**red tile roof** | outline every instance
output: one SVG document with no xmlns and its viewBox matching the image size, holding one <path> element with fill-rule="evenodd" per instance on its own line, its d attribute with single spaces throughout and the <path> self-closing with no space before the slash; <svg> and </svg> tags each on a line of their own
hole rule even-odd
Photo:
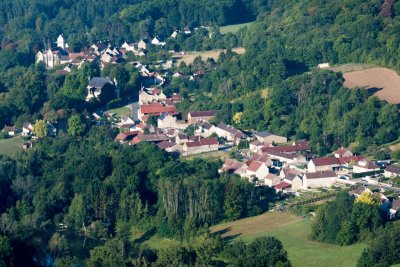
<svg viewBox="0 0 400 267">
<path fill-rule="evenodd" d="M 339 162 L 337 158 L 333 157 L 323 157 L 319 158 L 315 158 L 311 160 L 313 161 L 315 166 L 320 166 L 335 165 L 339 165 Z"/>
<path fill-rule="evenodd" d="M 357 162 L 364 159 L 364 157 L 360 155 L 361 156 L 356 156 L 344 157 L 338 158 L 338 160 L 341 165 L 353 162 Z"/>
<path fill-rule="evenodd" d="M 284 189 L 292 186 L 290 185 L 292 184 L 290 184 L 286 182 L 282 182 L 274 186 L 274 188 L 279 190 Z"/>
<path fill-rule="evenodd" d="M 146 114 L 159 115 L 163 113 L 168 113 L 172 114 L 176 113 L 176 107 L 173 105 L 169 105 L 165 106 L 160 103 L 153 103 L 149 104 L 146 104 L 141 106 L 141 112 L 142 114 Z"/>
<path fill-rule="evenodd" d="M 335 154 L 343 155 L 344 154 L 348 151 L 350 151 L 346 148 L 342 148 L 344 147 L 337 149 L 335 152 Z"/>
<path fill-rule="evenodd" d="M 261 163 L 263 162 L 253 161 L 250 165 L 247 170 L 254 172 L 258 172 L 256 171 L 260 168 L 263 163 Z"/>
</svg>

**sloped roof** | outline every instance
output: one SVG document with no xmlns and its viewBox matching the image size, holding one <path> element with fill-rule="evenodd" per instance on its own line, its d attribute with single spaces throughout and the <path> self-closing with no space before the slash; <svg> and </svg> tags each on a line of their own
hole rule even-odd
<svg viewBox="0 0 400 267">
<path fill-rule="evenodd" d="M 335 165 L 339 165 L 339 162 L 337 158 L 333 157 L 323 157 L 319 158 L 315 158 L 311 160 L 313 161 L 315 166 L 320 166 Z"/>
<path fill-rule="evenodd" d="M 279 190 L 284 189 L 292 186 L 290 185 L 292 184 L 290 184 L 286 182 L 282 182 L 274 186 L 274 188 Z"/>
<path fill-rule="evenodd" d="M 253 161 L 248 168 L 248 170 L 253 172 L 257 172 L 257 171 L 261 166 L 264 163 L 257 161 Z"/>
<path fill-rule="evenodd" d="M 386 171 L 400 175 L 400 167 L 398 166 L 392 165 L 388 165 L 390 166 L 386 167 L 385 171 Z"/>
<path fill-rule="evenodd" d="M 97 88 L 102 88 L 105 84 L 109 83 L 112 84 L 112 81 L 107 77 L 108 78 L 100 77 L 93 77 L 89 82 L 88 86 L 90 87 Z"/>
<path fill-rule="evenodd" d="M 140 107 L 142 115 L 143 114 L 153 114 L 172 113 L 172 114 L 176 113 L 176 107 L 173 105 L 165 106 L 160 103 L 150 103 L 152 104 L 147 104 L 143 105 Z"/>
<path fill-rule="evenodd" d="M 157 146 L 161 149 L 165 149 L 171 147 L 175 145 L 176 144 L 168 140 L 164 140 L 166 141 L 163 141 L 157 144 Z"/>
<path fill-rule="evenodd" d="M 233 135 L 234 137 L 239 138 L 245 137 L 245 134 L 239 130 L 232 126 L 224 124 L 225 123 L 221 123 L 223 122 L 219 123 L 217 127 Z"/>
<path fill-rule="evenodd" d="M 364 159 L 364 157 L 360 155 L 359 156 L 355 156 L 345 157 L 338 158 L 338 160 L 341 165 L 353 162 L 357 162 Z"/>
<path fill-rule="evenodd" d="M 349 151 L 350 152 L 352 152 L 348 149 L 343 147 L 340 148 L 335 151 L 335 154 L 342 155 Z"/>
<path fill-rule="evenodd" d="M 354 166 L 355 166 L 366 169 L 370 170 L 371 169 L 379 169 L 380 167 L 376 165 L 376 164 L 371 161 L 365 160 L 361 160 L 357 162 Z"/>
<path fill-rule="evenodd" d="M 337 177 L 336 173 L 332 171 L 327 171 L 323 172 L 307 173 L 304 175 L 308 178 L 306 179 L 313 179 L 330 178 Z"/>
<path fill-rule="evenodd" d="M 397 211 L 400 207 L 400 199 L 393 199 L 391 209 L 395 210 Z"/>
<path fill-rule="evenodd" d="M 195 117 L 208 117 L 215 116 L 218 111 L 219 110 L 209 110 L 205 111 L 193 111 L 189 112 L 189 113 L 192 118 Z"/>
</svg>

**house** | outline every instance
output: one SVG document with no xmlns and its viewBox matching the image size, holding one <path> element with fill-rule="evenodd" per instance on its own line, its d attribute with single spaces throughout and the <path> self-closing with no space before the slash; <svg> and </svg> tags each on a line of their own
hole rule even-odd
<svg viewBox="0 0 400 267">
<path fill-rule="evenodd" d="M 302 173 L 301 175 L 292 173 L 288 173 L 283 180 L 283 182 L 285 182 L 291 184 L 291 190 L 295 192 L 303 188 L 303 186 Z"/>
<path fill-rule="evenodd" d="M 143 49 L 146 50 L 147 49 L 147 45 L 145 41 L 144 40 L 140 40 L 137 45 L 138 49 L 139 51 L 139 49 Z"/>
<path fill-rule="evenodd" d="M 274 186 L 274 188 L 276 191 L 277 192 L 281 192 L 285 193 L 291 190 L 291 187 L 292 185 L 286 182 L 282 182 Z"/>
<path fill-rule="evenodd" d="M 145 104 L 141 105 L 139 110 L 138 111 L 138 117 L 142 122 L 146 122 L 149 115 L 150 116 L 159 116 L 162 114 L 167 113 L 173 115 L 171 114 L 176 114 L 176 108 L 174 104 L 172 103 L 167 103 L 163 104 L 158 102 L 154 103 Z"/>
<path fill-rule="evenodd" d="M 16 128 L 13 126 L 7 126 L 6 124 L 2 130 L 3 133 L 9 136 L 15 136 L 15 135 L 17 132 Z"/>
<path fill-rule="evenodd" d="M 166 96 L 161 89 L 154 88 L 152 89 L 145 89 L 143 88 L 139 93 L 139 103 L 141 104 L 155 102 L 165 102 L 167 98 Z"/>
<path fill-rule="evenodd" d="M 134 137 L 130 143 L 130 145 L 134 145 L 141 142 L 153 142 L 157 143 L 163 141 L 169 140 L 169 138 L 164 134 L 150 134 L 146 135 L 142 134 L 140 134 L 135 137 Z"/>
<path fill-rule="evenodd" d="M 257 152 L 263 154 L 267 154 L 277 152 L 289 154 L 294 154 L 304 152 L 310 152 L 311 150 L 308 144 L 309 143 L 305 141 L 301 141 L 299 142 L 295 142 L 291 145 L 285 146 L 264 146 Z"/>
<path fill-rule="evenodd" d="M 246 162 L 249 166 L 253 161 L 256 161 L 261 162 L 265 164 L 269 167 L 273 165 L 272 161 L 268 156 L 264 155 L 255 154 Z"/>
<path fill-rule="evenodd" d="M 57 39 L 57 47 L 58 47 L 62 49 L 66 49 L 68 46 L 68 45 L 65 40 L 63 36 L 61 35 L 63 34 L 60 34 Z"/>
<path fill-rule="evenodd" d="M 253 135 L 261 142 L 273 144 L 273 143 L 277 144 L 282 143 L 287 143 L 287 138 L 283 136 L 278 135 L 265 131 L 261 132 L 258 132 Z"/>
<path fill-rule="evenodd" d="M 276 175 L 271 173 L 269 173 L 264 177 L 263 181 L 265 186 L 266 185 L 272 187 L 280 183 L 281 182 L 280 178 Z"/>
<path fill-rule="evenodd" d="M 187 135 L 183 133 L 180 133 L 176 136 L 175 141 L 178 144 L 183 144 L 189 142 L 189 139 Z"/>
<path fill-rule="evenodd" d="M 335 172 L 333 171 L 320 171 L 316 172 L 313 172 L 305 173 L 303 177 L 303 187 L 304 189 L 311 188 L 330 187 L 336 182 L 337 176 Z"/>
<path fill-rule="evenodd" d="M 157 122 L 158 127 L 162 129 L 177 129 L 184 130 L 190 125 L 182 121 L 178 121 L 177 118 L 168 113 L 163 113 L 158 117 Z"/>
<path fill-rule="evenodd" d="M 209 121 L 215 117 L 218 111 L 219 110 L 208 110 L 206 111 L 192 111 L 188 113 L 188 122 L 190 123 L 194 123 L 198 121 Z"/>
<path fill-rule="evenodd" d="M 190 142 L 185 143 L 183 146 L 183 153 L 186 155 L 191 155 L 205 152 L 216 151 L 218 150 L 219 146 L 218 140 L 215 138 L 203 138 L 198 141 Z"/>
<path fill-rule="evenodd" d="M 360 186 L 354 190 L 353 190 L 348 193 L 356 198 L 358 198 L 363 192 L 367 192 L 371 194 L 372 194 L 372 191 L 368 188 L 363 185 Z"/>
<path fill-rule="evenodd" d="M 252 141 L 249 145 L 249 147 L 250 151 L 254 153 L 258 153 L 258 152 L 262 147 L 267 146 L 269 146 L 263 142 L 258 140 L 257 138 L 256 140 Z"/>
<path fill-rule="evenodd" d="M 384 176 L 387 178 L 391 178 L 400 176 L 400 167 L 398 166 L 393 165 L 389 165 L 384 171 Z"/>
<path fill-rule="evenodd" d="M 184 34 L 189 35 L 192 33 L 191 29 L 189 27 L 185 27 L 184 30 Z"/>
<path fill-rule="evenodd" d="M 176 93 L 173 93 L 172 97 L 171 95 L 171 100 L 175 103 L 181 102 L 183 99 L 181 95 Z"/>
<path fill-rule="evenodd" d="M 334 153 L 334 155 L 336 158 L 349 157 L 353 156 L 353 154 L 349 149 L 341 147 L 342 148 L 337 149 Z"/>
<path fill-rule="evenodd" d="M 349 168 L 350 167 L 357 163 L 359 161 L 363 160 L 364 158 L 363 156 L 359 155 L 360 156 L 356 156 L 342 157 L 338 158 L 339 164 L 343 167 Z"/>
<path fill-rule="evenodd" d="M 87 88 L 87 94 L 86 101 L 88 101 L 92 99 L 93 98 L 99 98 L 103 90 L 110 90 L 114 91 L 111 93 L 115 93 L 116 97 L 119 97 L 119 92 L 116 79 L 114 77 L 114 81 L 110 80 L 110 78 L 106 77 L 107 78 L 99 77 L 94 77 L 89 80 L 89 82 Z"/>
<path fill-rule="evenodd" d="M 32 134 L 33 130 L 33 126 L 32 124 L 28 122 L 24 122 L 23 124 L 22 133 L 23 136 L 28 136 Z"/>
<path fill-rule="evenodd" d="M 131 132 L 121 133 L 116 136 L 115 141 L 117 141 L 121 143 L 125 143 L 131 140 L 136 136 L 140 134 L 140 132 L 138 131 L 129 131 Z"/>
<path fill-rule="evenodd" d="M 214 133 L 215 133 L 216 127 L 212 124 L 206 121 L 205 121 L 200 120 L 195 123 L 195 134 L 204 137 L 208 137 Z"/>
<path fill-rule="evenodd" d="M 226 159 L 222 167 L 219 171 L 220 172 L 226 172 L 231 173 L 236 171 L 241 168 L 245 165 L 246 165 L 244 162 L 240 162 L 234 159 L 228 159 L 230 158 Z M 249 166 L 246 166 L 246 170 L 247 168 Z"/>
<path fill-rule="evenodd" d="M 371 161 L 365 160 L 360 160 L 362 161 L 358 161 L 354 166 L 353 164 L 353 173 L 361 173 L 368 172 L 379 171 L 380 169 L 380 167 L 375 164 Z"/>
<path fill-rule="evenodd" d="M 394 219 L 395 218 L 398 211 L 400 207 L 400 199 L 393 199 L 391 205 L 391 207 L 389 211 L 390 215 L 390 219 Z"/>
<path fill-rule="evenodd" d="M 175 39 L 177 36 L 179 32 L 176 30 L 171 34 L 171 37 Z"/>
<path fill-rule="evenodd" d="M 338 159 L 334 157 L 323 157 L 319 158 L 315 158 L 309 161 L 307 169 L 308 169 L 308 172 L 316 172 L 327 171 L 331 171 L 340 166 Z"/>
<path fill-rule="evenodd" d="M 306 165 L 307 163 L 306 157 L 303 155 L 295 153 L 291 153 L 273 152 L 269 152 L 268 154 L 271 158 L 273 160 L 279 161 L 279 162 L 288 164 L 289 165 Z"/>
<path fill-rule="evenodd" d="M 173 147 L 177 144 L 173 142 L 172 142 L 169 140 L 164 140 L 166 141 L 161 141 L 161 142 L 157 144 L 157 147 L 163 150 L 166 150 L 168 152 L 173 152 L 172 146 Z"/>
<path fill-rule="evenodd" d="M 123 125 L 129 124 L 133 124 L 135 123 L 129 116 L 123 115 L 122 117 L 121 115 L 120 124 Z"/>
<path fill-rule="evenodd" d="M 137 130 L 136 126 L 133 124 L 122 124 L 124 125 L 120 125 L 119 128 L 121 133 L 126 133 L 128 132 Z"/>
<path fill-rule="evenodd" d="M 224 124 L 222 122 L 218 124 L 215 131 L 218 136 L 224 138 L 229 141 L 238 143 L 240 140 L 245 138 L 246 136 L 244 133 L 232 126 Z"/>
<path fill-rule="evenodd" d="M 267 165 L 265 163 L 257 161 L 253 161 L 249 166 L 246 171 L 246 177 L 248 177 L 251 182 L 252 180 L 252 178 L 258 178 L 259 180 L 263 180 L 269 173 L 269 169 Z"/>
</svg>

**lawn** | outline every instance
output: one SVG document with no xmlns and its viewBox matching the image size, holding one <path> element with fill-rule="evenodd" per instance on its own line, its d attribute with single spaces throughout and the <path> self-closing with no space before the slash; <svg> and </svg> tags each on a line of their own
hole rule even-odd
<svg viewBox="0 0 400 267">
<path fill-rule="evenodd" d="M 289 257 L 294 267 L 311 266 L 323 266 L 327 267 L 334 266 L 355 266 L 357 261 L 365 246 L 364 244 L 358 244 L 351 246 L 340 247 L 340 246 L 310 241 L 308 238 L 310 231 L 311 219 L 304 219 L 288 213 L 274 212 L 269 212 L 262 215 L 233 222 L 215 226 L 210 229 L 213 231 L 224 231 L 223 236 L 231 238 L 233 242 L 241 238 L 246 242 L 250 242 L 258 237 L 265 236 L 274 236 L 281 240 L 285 248 L 288 252 Z"/>
<path fill-rule="evenodd" d="M 228 153 L 225 151 L 220 150 L 218 151 L 214 151 L 197 154 L 186 156 L 179 157 L 183 160 L 192 160 L 195 158 L 200 158 L 205 159 L 214 158 L 224 160 L 228 158 Z"/>
<path fill-rule="evenodd" d="M 248 27 L 255 22 L 249 22 L 247 23 L 237 24 L 224 26 L 220 27 L 220 30 L 221 34 L 226 34 L 230 32 L 233 33 L 235 33 L 242 28 L 246 27 L 246 26 Z"/>
<path fill-rule="evenodd" d="M 128 115 L 129 117 L 130 113 L 130 109 L 128 107 L 124 106 L 125 107 L 115 108 L 117 109 L 112 109 L 105 111 L 105 113 L 112 114 L 114 113 L 116 116 L 120 117 L 124 115 Z"/>
<path fill-rule="evenodd" d="M 15 137 L 6 139 L 0 139 L 0 154 L 3 155 L 13 156 L 17 151 L 22 150 L 22 144 L 24 143 L 24 139 L 20 136 Z"/>
</svg>

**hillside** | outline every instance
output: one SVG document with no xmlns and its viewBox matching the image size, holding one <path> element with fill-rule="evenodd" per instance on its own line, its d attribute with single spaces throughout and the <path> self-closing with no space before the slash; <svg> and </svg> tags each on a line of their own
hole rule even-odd
<svg viewBox="0 0 400 267">
<path fill-rule="evenodd" d="M 355 266 L 358 258 L 365 246 L 363 243 L 345 247 L 341 246 L 310 241 L 308 237 L 311 223 L 310 219 L 305 219 L 297 217 L 289 213 L 279 212 L 268 212 L 261 215 L 218 225 L 211 228 L 212 231 L 221 231 L 226 238 L 232 242 L 242 239 L 246 242 L 250 242 L 258 237 L 265 236 L 274 236 L 281 240 L 288 252 L 289 258 L 294 267 L 321 266 Z"/>
<path fill-rule="evenodd" d="M 369 69 L 344 73 L 344 80 L 345 78 L 344 86 L 351 88 L 358 87 L 363 88 L 367 90 L 375 95 L 381 99 L 390 102 L 388 103 L 396 104 L 400 103 L 400 76 L 394 71 L 389 69 L 383 68 L 373 68 Z"/>
</svg>

